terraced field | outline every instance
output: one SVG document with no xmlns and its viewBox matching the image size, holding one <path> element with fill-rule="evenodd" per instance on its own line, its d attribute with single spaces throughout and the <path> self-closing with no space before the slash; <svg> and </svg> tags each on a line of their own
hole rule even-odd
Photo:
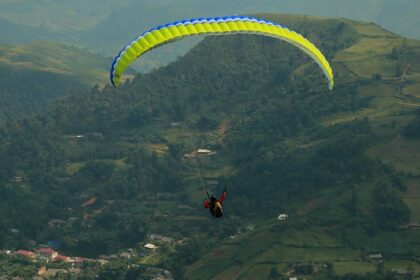
<svg viewBox="0 0 420 280">
<path fill-rule="evenodd" d="M 290 229 L 289 225 L 283 226 L 279 223 L 261 227 L 225 242 L 211 253 L 207 255 L 201 260 L 190 267 L 187 272 L 188 279 L 260 279 L 268 276 L 274 267 L 281 275 L 296 276 L 296 263 L 312 263 L 317 273 L 327 273 L 330 269 L 334 274 L 343 275 L 349 272 L 363 274 L 376 271 L 379 263 L 371 260 L 367 256 L 366 251 L 347 248 L 334 236 L 328 233 L 326 229 L 322 230 L 305 228 L 305 230 Z M 385 267 L 390 270 L 403 270 L 412 269 L 417 272 L 420 267 L 416 262 L 408 261 L 397 261 L 385 259 Z M 312 279 L 312 276 L 304 276 L 308 279 Z"/>
<path fill-rule="evenodd" d="M 367 151 L 368 156 L 379 159 L 403 174 L 411 174 L 415 176 L 407 182 L 407 192 L 402 199 L 411 211 L 411 222 L 420 222 L 420 179 L 420 145 L 418 141 L 406 139 L 399 134 L 412 119 L 412 112 L 420 107 L 420 42 L 405 39 L 388 32 L 373 24 L 353 23 L 362 38 L 357 43 L 336 55 L 333 60 L 333 69 L 340 73 L 337 83 L 358 83 L 357 94 L 370 98 L 370 105 L 360 110 L 343 112 L 324 118 L 321 123 L 327 127 L 362 120 L 367 117 L 373 127 L 379 143 Z M 331 235 L 329 229 L 311 229 L 302 225 L 298 226 L 300 218 L 295 217 L 293 229 L 287 224 L 268 222 L 225 242 L 187 268 L 188 279 L 261 279 L 270 275 L 273 270 L 285 276 L 296 276 L 295 267 L 296 263 L 312 262 L 318 273 L 333 273 L 337 275 L 343 275 L 349 272 L 363 274 L 378 270 L 378 263 L 366 258 L 368 252 L 386 252 L 384 264 L 386 270 L 393 271 L 412 271 L 419 280 L 420 266 L 418 262 L 398 260 L 401 256 L 413 255 L 419 257 L 418 234 L 415 230 L 407 230 L 401 233 L 385 233 L 374 238 L 357 237 L 363 248 L 351 249 L 344 245 L 340 236 Z M 300 149 L 312 144 L 303 139 L 290 139 L 286 145 Z M 399 60 L 392 57 L 393 50 L 401 48 L 412 57 L 410 61 L 404 60 L 404 56 Z M 371 203 L 367 188 L 360 186 L 359 195 L 363 205 Z M 304 66 L 294 71 L 304 71 Z M 397 69 L 404 69 L 403 73 L 399 73 Z M 330 264 L 331 268 L 327 269 L 325 264 Z M 310 275 L 304 279 L 312 279 Z"/>
</svg>

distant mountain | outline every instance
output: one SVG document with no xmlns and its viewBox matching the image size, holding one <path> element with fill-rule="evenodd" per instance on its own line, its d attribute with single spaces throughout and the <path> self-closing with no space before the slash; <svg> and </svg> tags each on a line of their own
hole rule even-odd
<svg viewBox="0 0 420 280">
<path fill-rule="evenodd" d="M 12 67 L 17 68 L 63 74 L 75 76 L 85 83 L 92 84 L 96 83 L 100 84 L 106 82 L 110 60 L 88 51 L 88 50 L 53 42 L 43 41 L 28 44 L 16 45 L 0 45 L 0 63 Z"/>
<path fill-rule="evenodd" d="M 123 46 L 149 28 L 171 21 L 185 18 L 215 16 L 238 14 L 252 14 L 268 12 L 291 13 L 325 16 L 342 17 L 373 22 L 377 23 L 392 31 L 408 37 L 420 38 L 419 20 L 420 2 L 416 0 L 403 0 L 398 2 L 387 0 L 368 1 L 360 0 L 351 1 L 341 0 L 322 0 L 318 1 L 306 0 L 299 1 L 287 0 L 281 2 L 274 0 L 264 0 L 256 2 L 249 0 L 239 0 L 225 1 L 219 0 L 204 2 L 185 0 L 175 1 L 160 0 L 156 1 L 145 1 L 131 3 L 128 7 L 117 10 L 92 29 L 87 31 L 79 37 L 78 44 L 92 48 L 108 55 L 116 55 Z M 155 67 L 173 60 L 179 55 L 186 53 L 189 48 L 198 41 L 193 40 L 189 42 L 185 41 L 166 47 L 146 56 L 136 64 L 140 70 L 149 70 Z"/>
<path fill-rule="evenodd" d="M 94 84 L 102 84 L 107 82 L 107 69 L 109 62 L 108 60 L 93 54 L 88 51 L 55 43 L 45 42 L 38 42 L 26 45 L 0 45 L 0 123 L 9 117 L 20 118 L 27 114 L 36 112 L 47 105 L 56 100 L 65 96 L 74 94 L 87 90 Z"/>
<path fill-rule="evenodd" d="M 60 32 L 73 30 L 74 31 L 84 30 L 92 27 L 118 9 L 124 7 L 134 0 L 122 0 L 118 1 L 108 0 L 97 1 L 99 0 L 89 1 L 78 0 L 70 1 L 38 0 L 25 1 L 15 0 L 0 0 L 0 17 L 12 21 L 25 25 L 33 27 L 42 27 L 50 31 L 56 31 Z"/>
<path fill-rule="evenodd" d="M 12 39 L 16 37 L 26 41 L 43 39 L 57 40 L 78 45 L 109 56 L 115 56 L 123 46 L 147 29 L 166 22 L 179 19 L 204 16 L 215 16 L 237 14 L 252 14 L 268 12 L 303 14 L 336 17 L 343 17 L 377 23 L 389 30 L 407 37 L 420 38 L 420 20 L 418 16 L 420 9 L 420 1 L 414 0 L 372 0 L 368 1 L 360 0 L 349 1 L 345 0 L 303 0 L 299 1 L 289 0 L 262 0 L 258 1 L 248 0 L 238 0 L 224 1 L 220 0 L 208 1 L 183 0 L 175 1 L 164 0 L 124 1 L 100 1 L 96 0 L 88 1 L 46 1 L 36 0 L 27 2 L 15 0 L 2 0 L 0 4 L 0 17 L 18 24 L 17 26 L 10 26 L 1 30 L 8 25 L 0 24 L 0 42 L 21 42 Z M 178 56 L 184 54 L 200 40 L 196 38 L 167 46 L 145 56 L 134 66 L 143 71 L 148 71 L 174 60 Z"/>
</svg>

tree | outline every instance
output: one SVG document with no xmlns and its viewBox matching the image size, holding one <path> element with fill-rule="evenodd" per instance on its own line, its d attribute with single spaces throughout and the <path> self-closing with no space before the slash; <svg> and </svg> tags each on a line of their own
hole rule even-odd
<svg viewBox="0 0 420 280">
<path fill-rule="evenodd" d="M 270 270 L 269 277 L 271 279 L 278 279 L 280 275 L 280 274 L 277 268 L 276 267 L 272 267 Z"/>
<path fill-rule="evenodd" d="M 372 75 L 372 80 L 375 81 L 381 81 L 382 79 L 382 75 L 380 73 L 376 73 Z"/>
</svg>

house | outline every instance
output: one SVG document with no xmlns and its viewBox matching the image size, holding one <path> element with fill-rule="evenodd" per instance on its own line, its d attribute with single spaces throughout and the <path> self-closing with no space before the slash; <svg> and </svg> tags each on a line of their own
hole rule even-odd
<svg viewBox="0 0 420 280">
<path fill-rule="evenodd" d="M 279 220 L 283 221 L 288 219 L 288 215 L 286 214 L 279 214 L 277 218 L 277 220 Z"/>
<path fill-rule="evenodd" d="M 101 265 L 106 265 L 109 261 L 105 259 L 102 259 L 102 258 L 98 260 L 98 263 Z"/>
<path fill-rule="evenodd" d="M 20 233 L 20 230 L 16 228 L 12 228 L 10 229 L 11 233 L 16 234 Z"/>
<path fill-rule="evenodd" d="M 45 266 L 44 266 L 38 269 L 38 275 L 42 276 L 43 275 L 45 274 L 47 270 Z"/>
<path fill-rule="evenodd" d="M 68 272 L 71 273 L 77 274 L 81 273 L 82 270 L 79 268 L 72 268 L 68 269 Z"/>
<path fill-rule="evenodd" d="M 253 225 L 249 225 L 245 228 L 250 231 L 251 231 L 255 229 L 255 226 Z"/>
<path fill-rule="evenodd" d="M 199 154 L 207 154 L 211 153 L 211 150 L 207 149 L 198 149 L 197 152 Z"/>
<path fill-rule="evenodd" d="M 64 225 L 65 225 L 66 222 L 64 220 L 58 219 L 53 219 L 48 222 L 48 227 L 53 228 L 59 228 Z"/>
<path fill-rule="evenodd" d="M 197 154 L 195 153 L 186 153 L 188 154 L 184 154 L 183 157 L 183 158 L 187 159 L 192 158 L 196 158 L 197 156 Z"/>
<path fill-rule="evenodd" d="M 121 258 L 127 259 L 131 258 L 132 255 L 128 252 L 124 252 L 119 255 Z"/>
<path fill-rule="evenodd" d="M 97 200 L 97 199 L 98 198 L 94 197 L 88 200 L 79 206 L 83 207 L 87 207 L 95 204 Z"/>
<path fill-rule="evenodd" d="M 420 230 L 420 223 L 411 223 L 407 226 L 411 229 L 415 229 Z"/>
<path fill-rule="evenodd" d="M 173 240 L 173 238 L 157 234 L 150 234 L 150 237 L 149 235 L 150 240 L 161 241 L 159 242 L 167 243 L 171 243 Z"/>
<path fill-rule="evenodd" d="M 15 252 L 15 255 L 17 255 L 29 258 L 36 258 L 36 254 L 34 252 L 23 250 L 19 250 Z"/>
<path fill-rule="evenodd" d="M 15 183 L 19 183 L 23 181 L 23 177 L 21 176 L 16 176 L 12 178 L 11 177 L 10 182 Z"/>
<path fill-rule="evenodd" d="M 156 245 L 151 243 L 148 243 L 143 246 L 148 249 L 155 250 L 159 247 L 157 246 Z"/>
<path fill-rule="evenodd" d="M 372 261 L 381 262 L 383 261 L 383 257 L 382 254 L 378 253 L 374 253 L 376 254 L 369 254 L 367 257 L 368 259 Z"/>
<path fill-rule="evenodd" d="M 71 258 L 72 257 L 67 256 L 58 255 L 58 256 L 54 258 L 54 261 L 60 262 L 64 262 L 71 263 L 75 261 Z"/>
<path fill-rule="evenodd" d="M 171 122 L 170 125 L 172 127 L 179 127 L 180 126 L 180 122 Z"/>
<path fill-rule="evenodd" d="M 210 155 L 215 153 L 208 149 L 198 149 L 197 152 L 198 155 Z"/>
<path fill-rule="evenodd" d="M 86 136 L 82 135 L 70 135 L 66 136 L 67 138 L 72 140 L 75 139 L 82 139 Z"/>
<path fill-rule="evenodd" d="M 38 254 L 51 260 L 53 260 L 58 256 L 58 252 L 50 248 L 41 248 L 37 250 L 37 252 Z"/>
</svg>

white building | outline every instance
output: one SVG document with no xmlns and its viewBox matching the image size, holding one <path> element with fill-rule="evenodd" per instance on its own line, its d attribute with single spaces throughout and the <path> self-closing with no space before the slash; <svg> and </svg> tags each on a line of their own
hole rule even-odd
<svg viewBox="0 0 420 280">
<path fill-rule="evenodd" d="M 198 155 L 211 155 L 215 153 L 208 149 L 198 149 L 197 152 Z"/>
<path fill-rule="evenodd" d="M 279 217 L 278 215 L 277 220 L 279 220 L 283 221 L 288 219 L 288 215 L 283 213 L 284 214 L 279 214 Z"/>
<path fill-rule="evenodd" d="M 153 250 L 155 250 L 159 247 L 157 245 L 150 243 L 148 243 L 144 245 L 145 248 Z"/>
</svg>

